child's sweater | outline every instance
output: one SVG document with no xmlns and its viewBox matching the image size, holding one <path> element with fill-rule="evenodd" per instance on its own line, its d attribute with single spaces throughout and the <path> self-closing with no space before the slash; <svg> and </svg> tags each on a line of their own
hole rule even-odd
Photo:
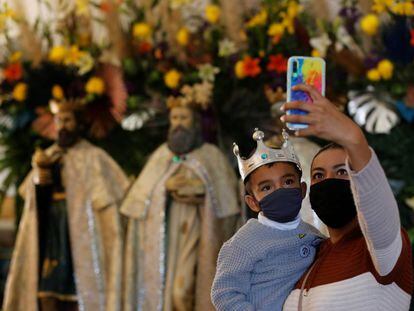
<svg viewBox="0 0 414 311">
<path fill-rule="evenodd" d="M 302 221 L 296 229 L 288 230 L 279 230 L 262 224 L 256 219 L 250 219 L 231 239 L 224 244 L 220 252 L 217 264 L 217 270 L 211 291 L 212 301 L 217 310 L 240 310 L 244 311 L 251 310 L 281 310 L 285 300 L 298 280 L 312 263 L 316 252 L 315 248 L 321 241 L 319 232 L 308 224 Z"/>
</svg>

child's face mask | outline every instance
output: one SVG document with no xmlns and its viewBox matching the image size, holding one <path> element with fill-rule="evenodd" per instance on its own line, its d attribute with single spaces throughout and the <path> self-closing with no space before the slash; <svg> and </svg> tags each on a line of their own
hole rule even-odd
<svg viewBox="0 0 414 311">
<path fill-rule="evenodd" d="M 302 193 L 301 188 L 281 188 L 274 191 L 262 199 L 259 203 L 260 208 L 266 218 L 274 221 L 283 223 L 293 221 L 297 216 L 301 208 L 302 198 Z"/>
</svg>

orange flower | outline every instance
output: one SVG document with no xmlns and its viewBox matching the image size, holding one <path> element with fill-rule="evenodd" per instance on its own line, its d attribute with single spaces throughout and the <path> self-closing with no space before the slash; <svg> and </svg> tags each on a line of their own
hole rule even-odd
<svg viewBox="0 0 414 311">
<path fill-rule="evenodd" d="M 267 65 L 267 70 L 270 71 L 275 71 L 279 74 L 284 73 L 287 71 L 287 60 L 282 54 L 278 54 L 276 55 L 270 55 L 269 57 L 269 61 Z"/>
<path fill-rule="evenodd" d="M 112 5 L 109 1 L 105 1 L 100 4 L 100 8 L 103 12 L 108 13 L 112 11 L 113 9 Z"/>
<path fill-rule="evenodd" d="M 154 54 L 155 58 L 159 60 L 163 58 L 163 53 L 161 49 L 159 48 L 157 48 L 154 52 Z"/>
<path fill-rule="evenodd" d="M 244 65 L 244 71 L 245 75 L 251 77 L 255 77 L 261 73 L 261 69 L 259 63 L 260 63 L 260 59 L 258 58 L 253 58 L 249 56 L 246 56 L 243 61 Z"/>
<path fill-rule="evenodd" d="M 6 80 L 10 83 L 14 81 L 16 81 L 22 78 L 23 74 L 23 69 L 20 63 L 11 63 L 4 71 L 4 75 Z"/>
</svg>

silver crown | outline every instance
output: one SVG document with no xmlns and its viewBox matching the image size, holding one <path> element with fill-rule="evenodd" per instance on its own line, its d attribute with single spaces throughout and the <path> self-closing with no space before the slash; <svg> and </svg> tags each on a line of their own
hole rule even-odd
<svg viewBox="0 0 414 311">
<path fill-rule="evenodd" d="M 233 154 L 237 157 L 239 170 L 241 176 L 243 181 L 245 180 L 248 175 L 258 168 L 266 164 L 277 162 L 289 162 L 295 164 L 300 171 L 302 171 L 299 161 L 295 153 L 293 146 L 289 140 L 289 135 L 284 129 L 282 134 L 284 141 L 280 149 L 273 148 L 267 147 L 263 141 L 264 137 L 264 133 L 256 128 L 253 134 L 253 139 L 257 142 L 257 146 L 254 154 L 247 159 L 240 156 L 239 148 L 237 144 L 233 142 Z"/>
</svg>

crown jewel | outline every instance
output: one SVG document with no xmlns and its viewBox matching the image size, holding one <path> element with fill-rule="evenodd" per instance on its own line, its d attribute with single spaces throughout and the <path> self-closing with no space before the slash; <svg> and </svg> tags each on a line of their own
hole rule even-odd
<svg viewBox="0 0 414 311">
<path fill-rule="evenodd" d="M 256 128 L 253 134 L 253 139 L 257 142 L 257 146 L 255 152 L 247 159 L 240 156 L 239 148 L 237 144 L 233 142 L 233 152 L 237 158 L 239 170 L 241 176 L 243 181 L 245 180 L 248 175 L 258 168 L 266 164 L 277 162 L 289 162 L 295 164 L 300 171 L 301 169 L 300 163 L 295 153 L 293 146 L 289 140 L 289 135 L 284 129 L 282 135 L 284 141 L 280 149 L 273 148 L 267 147 L 263 141 L 264 137 L 264 133 Z"/>
</svg>

